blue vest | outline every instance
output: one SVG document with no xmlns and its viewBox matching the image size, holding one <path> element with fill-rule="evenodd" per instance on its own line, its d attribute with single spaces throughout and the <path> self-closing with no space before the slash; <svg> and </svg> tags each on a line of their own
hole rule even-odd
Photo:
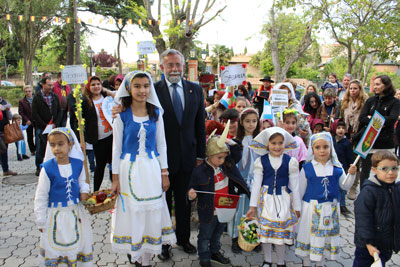
<svg viewBox="0 0 400 267">
<path fill-rule="evenodd" d="M 335 199 L 339 200 L 340 198 L 339 184 L 339 180 L 343 172 L 342 168 L 339 168 L 335 166 L 333 168 L 333 174 L 330 176 L 322 177 L 318 177 L 315 172 L 314 168 L 311 162 L 309 162 L 305 164 L 304 163 L 303 167 L 307 181 L 307 186 L 305 194 L 303 198 L 304 201 L 308 202 L 311 200 L 318 200 L 319 203 L 327 202 L 331 202 Z"/>
<path fill-rule="evenodd" d="M 141 127 L 141 123 L 138 123 L 133 120 L 133 114 L 130 106 L 125 111 L 120 113 L 121 120 L 124 124 L 123 137 L 122 149 L 122 153 L 120 158 L 123 159 L 126 154 L 130 153 L 131 155 L 130 161 L 135 162 L 136 157 L 139 153 L 139 131 Z M 156 118 L 151 118 L 143 123 L 146 133 L 145 147 L 149 158 L 152 158 L 152 151 L 157 156 L 159 155 L 157 151 L 156 144 Z M 159 110 L 157 107 L 155 111 L 158 119 L 159 114 Z"/>
<path fill-rule="evenodd" d="M 73 201 L 75 204 L 79 203 L 80 198 L 79 181 L 79 177 L 82 171 L 83 166 L 83 162 L 81 160 L 73 158 L 69 158 L 72 169 L 72 175 L 66 179 L 66 177 L 61 177 L 56 159 L 54 158 L 43 163 L 42 166 L 45 170 L 48 177 L 49 177 L 50 183 L 49 200 L 48 207 L 51 207 L 51 203 L 56 208 L 60 202 L 63 207 L 67 207 L 67 204 L 69 200 Z"/>
<path fill-rule="evenodd" d="M 276 189 L 275 191 L 276 195 L 281 195 L 282 192 L 280 188 L 284 186 L 287 187 L 289 194 L 290 190 L 288 189 L 289 177 L 289 163 L 291 158 L 288 154 L 283 154 L 282 161 L 281 165 L 276 172 L 272 166 L 271 166 L 269 158 L 269 154 L 261 156 L 261 161 L 263 168 L 263 177 L 262 186 L 268 186 L 268 194 L 273 194 L 273 190 Z"/>
</svg>

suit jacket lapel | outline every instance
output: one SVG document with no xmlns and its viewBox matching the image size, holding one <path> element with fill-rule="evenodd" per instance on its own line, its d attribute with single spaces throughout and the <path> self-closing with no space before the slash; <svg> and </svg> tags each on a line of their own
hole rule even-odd
<svg viewBox="0 0 400 267">
<path fill-rule="evenodd" d="M 175 112 L 173 108 L 172 101 L 167 84 L 165 80 L 163 80 L 162 84 L 162 88 L 160 88 L 159 92 L 160 94 L 159 99 L 165 112 L 169 112 L 175 115 Z"/>
<path fill-rule="evenodd" d="M 185 80 L 182 80 L 183 89 L 185 101 L 185 106 L 183 114 L 182 123 L 186 120 L 187 115 L 190 109 L 189 108 L 191 104 L 190 101 L 192 92 L 187 83 Z"/>
</svg>

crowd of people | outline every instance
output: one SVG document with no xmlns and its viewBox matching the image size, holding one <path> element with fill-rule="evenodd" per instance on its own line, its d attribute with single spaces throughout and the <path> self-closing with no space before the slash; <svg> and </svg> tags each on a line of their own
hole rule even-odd
<svg viewBox="0 0 400 267">
<path fill-rule="evenodd" d="M 189 254 L 198 253 L 201 266 L 211 266 L 211 261 L 226 265 L 232 261 L 221 252 L 220 237 L 226 231 L 232 238 L 232 253 L 240 253 L 238 226 L 243 218 L 256 219 L 260 227 L 260 245 L 254 249 L 263 254 L 263 267 L 272 266 L 272 250 L 277 252 L 277 266 L 285 266 L 286 245 L 295 245 L 295 254 L 303 258 L 303 266 L 323 266 L 325 258 L 337 260 L 340 256 L 340 216 L 348 216 L 351 212 L 346 206 L 346 198 L 355 200 L 355 258 L 353 266 L 370 266 L 378 253 L 383 265 L 400 247 L 399 228 L 400 216 L 395 207 L 399 206 L 400 188 L 395 182 L 398 176 L 399 164 L 395 151 L 399 126 L 400 102 L 390 78 L 384 75 L 376 77 L 372 86 L 375 95 L 368 97 L 361 82 L 346 74 L 340 83 L 335 73 L 331 73 L 327 82 L 319 88 L 312 84 L 307 86 L 303 96 L 296 90 L 297 84 L 289 79 L 275 85 L 270 76 L 264 76 L 261 87 L 253 90 L 251 84 L 237 86 L 235 93 L 235 104 L 228 108 L 218 102 L 226 92 L 218 89 L 212 96 L 197 84 L 183 79 L 185 57 L 178 50 L 170 49 L 160 55 L 164 78 L 155 84 L 148 73 L 137 71 L 115 76 L 104 82 L 97 76 L 91 76 L 82 90 L 82 115 L 85 120 L 84 133 L 86 146 L 80 146 L 73 92 L 67 85 L 63 86 L 60 73 L 55 84 L 46 73 L 32 96 L 32 86 L 24 86 L 25 97 L 19 102 L 19 115 L 12 116 L 5 100 L 1 103 L 0 132 L 11 119 L 26 131 L 30 155 L 35 157 L 36 173 L 39 177 L 34 206 L 37 224 L 41 232 L 40 251 L 40 266 L 56 266 L 61 263 L 76 266 L 93 266 L 93 242 L 88 212 L 78 203 L 88 199 L 90 190 L 83 167 L 83 149 L 89 158 L 90 170 L 94 172 L 92 191 L 98 191 L 101 187 L 105 171 L 109 169 L 113 192 L 117 197 L 115 209 L 111 216 L 111 244 L 113 251 L 127 255 L 131 263 L 137 266 L 149 266 L 153 254 L 165 262 L 171 258 L 171 245 L 176 244 Z M 353 151 L 376 110 L 386 119 L 382 129 L 367 157 L 355 166 Z M 288 106 L 278 114 L 278 121 L 262 118 L 264 102 L 269 100 L 273 89 L 288 90 Z M 189 242 L 192 201 L 196 201 L 199 223 L 197 247 Z M 224 208 L 219 196 L 240 196 L 235 213 L 227 219 L 221 212 Z M 118 106 L 113 107 L 113 122 L 107 120 L 101 106 L 107 97 L 113 97 Z M 16 175 L 7 166 L 7 152 L 0 154 L 4 175 Z M 29 157 L 24 145 L 17 144 L 18 161 Z M 173 210 L 177 225 L 172 226 L 171 214 Z"/>
</svg>

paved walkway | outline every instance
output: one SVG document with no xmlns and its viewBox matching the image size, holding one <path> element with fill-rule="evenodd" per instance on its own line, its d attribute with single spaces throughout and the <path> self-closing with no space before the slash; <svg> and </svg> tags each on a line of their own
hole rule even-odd
<svg viewBox="0 0 400 267">
<path fill-rule="evenodd" d="M 0 178 L 0 266 L 12 267 L 23 266 L 37 266 L 37 257 L 39 250 L 39 232 L 34 222 L 33 205 L 33 201 L 36 184 L 22 185 L 9 185 L 2 183 L 3 176 Z M 110 221 L 110 215 L 108 212 L 92 216 L 92 225 L 94 236 L 95 266 L 131 266 L 124 255 L 118 255 L 112 252 L 109 239 Z M 326 261 L 325 265 L 330 267 L 337 266 L 343 266 L 347 267 L 352 266 L 352 262 L 354 251 L 353 237 L 354 231 L 354 216 L 341 219 L 342 253 L 341 259 L 337 261 Z M 222 247 L 224 254 L 231 259 L 233 266 L 257 266 L 261 265 L 263 258 L 261 253 L 250 253 L 232 254 L 230 247 L 231 242 L 229 236 L 225 235 L 222 238 Z M 151 264 L 158 267 L 165 266 L 199 266 L 197 255 L 189 255 L 185 253 L 178 247 L 173 247 L 172 251 L 173 255 L 172 260 L 165 262 L 160 262 L 155 256 Z M 9 145 L 9 161 L 10 169 L 16 171 L 21 174 L 30 174 L 34 176 L 35 167 L 34 164 L 34 156 L 19 163 L 16 159 L 15 144 Z M 286 258 L 288 267 L 295 266 L 301 266 L 301 259 L 294 255 L 293 245 L 287 252 Z M 394 255 L 387 266 L 400 266 L 400 255 Z M 191 243 L 196 244 L 197 236 L 196 226 L 193 227 L 191 238 Z M 111 186 L 107 177 L 102 187 Z M 352 201 L 348 201 L 349 210 L 353 210 L 353 205 Z"/>
</svg>

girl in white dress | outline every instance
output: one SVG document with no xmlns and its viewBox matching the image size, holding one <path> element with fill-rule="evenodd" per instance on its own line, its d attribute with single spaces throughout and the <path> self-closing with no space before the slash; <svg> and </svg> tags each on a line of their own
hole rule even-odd
<svg viewBox="0 0 400 267">
<path fill-rule="evenodd" d="M 254 180 L 251 192 L 250 205 L 248 213 L 246 214 L 247 218 L 254 218 L 257 212 L 258 221 L 260 225 L 260 241 L 262 244 L 264 255 L 263 267 L 268 267 L 272 266 L 272 261 L 271 252 L 273 243 L 275 246 L 278 258 L 277 265 L 279 267 L 285 266 L 285 245 L 293 245 L 294 233 L 293 228 L 299 218 L 301 204 L 299 194 L 298 163 L 296 159 L 284 153 L 286 148 L 291 149 L 296 148 L 296 142 L 290 134 L 280 127 L 272 127 L 264 130 L 254 138 L 251 147 L 256 153 L 262 155 L 254 162 Z"/>
<path fill-rule="evenodd" d="M 148 266 L 152 255 L 161 253 L 161 244 L 174 244 L 176 239 L 165 198 L 165 192 L 169 186 L 166 146 L 162 114 L 163 110 L 156 95 L 151 76 L 144 72 L 135 71 L 127 74 L 115 97 L 115 101 L 120 101 L 125 110 L 118 115 L 113 124 L 113 155 L 112 168 L 113 176 L 112 191 L 119 193 L 115 211 L 112 216 L 111 237 L 112 250 L 116 252 L 127 254 L 131 262 L 137 262 L 144 266 Z"/>
<path fill-rule="evenodd" d="M 346 175 L 338 159 L 334 149 L 330 133 L 322 132 L 311 136 L 306 162 L 303 167 L 300 173 L 300 196 L 302 199 L 302 212 L 298 229 L 295 253 L 303 258 L 303 266 L 311 266 L 310 260 L 317 262 L 316 266 L 323 266 L 324 255 L 330 256 L 331 261 L 339 258 L 340 246 L 340 227 L 339 222 L 340 210 L 339 206 L 340 194 L 339 187 L 347 191 L 352 185 L 355 177 L 356 167 L 352 165 L 347 172 L 351 175 L 345 180 Z"/>
<path fill-rule="evenodd" d="M 92 230 L 90 224 L 88 211 L 78 202 L 88 199 L 88 194 L 90 190 L 89 186 L 86 182 L 85 172 L 83 166 L 83 155 L 78 141 L 73 131 L 68 128 L 55 128 L 48 134 L 48 141 L 45 158 L 40 172 L 39 179 L 34 202 L 34 212 L 36 216 L 36 222 L 40 231 L 40 243 L 39 266 L 79 266 L 93 266 L 93 245 Z"/>
</svg>

